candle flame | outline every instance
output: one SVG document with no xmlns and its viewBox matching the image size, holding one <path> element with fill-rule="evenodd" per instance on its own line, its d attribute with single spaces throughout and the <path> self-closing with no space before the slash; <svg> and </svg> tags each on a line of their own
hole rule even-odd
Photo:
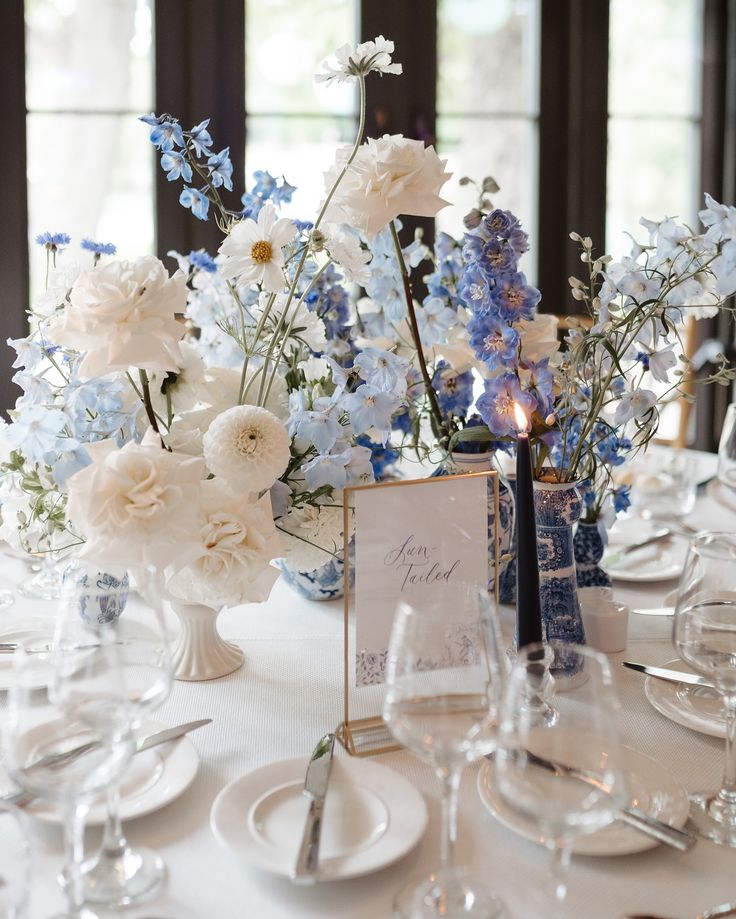
<svg viewBox="0 0 736 919">
<path fill-rule="evenodd" d="M 514 411 L 518 430 L 521 434 L 529 431 L 529 421 L 523 408 L 519 403 L 514 403 Z"/>
</svg>

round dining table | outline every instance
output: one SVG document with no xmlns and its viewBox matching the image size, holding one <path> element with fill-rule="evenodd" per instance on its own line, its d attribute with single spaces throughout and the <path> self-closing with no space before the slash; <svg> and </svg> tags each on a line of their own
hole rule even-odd
<svg viewBox="0 0 736 919">
<path fill-rule="evenodd" d="M 168 700 L 156 714 L 156 720 L 168 725 L 209 717 L 213 723 L 189 735 L 200 759 L 196 778 L 181 795 L 156 811 L 129 821 L 124 828 L 131 843 L 157 849 L 168 865 L 168 885 L 156 900 L 121 911 L 98 909 L 102 918 L 125 915 L 133 919 L 283 919 L 315 917 L 381 919 L 392 916 L 392 897 L 410 878 L 428 875 L 438 862 L 440 818 L 439 784 L 430 767 L 405 750 L 377 755 L 375 761 L 405 777 L 423 796 L 430 819 L 417 846 L 394 864 L 363 877 L 299 886 L 250 866 L 219 844 L 210 825 L 212 804 L 225 786 L 252 770 L 299 756 L 305 767 L 317 741 L 343 718 L 343 601 L 316 602 L 302 599 L 279 579 L 267 603 L 232 608 L 220 614 L 220 632 L 244 650 L 245 666 L 228 676 L 209 682 L 176 682 Z M 549 852 L 501 825 L 485 807 L 476 788 L 480 764 L 469 765 L 462 777 L 458 822 L 457 861 L 478 876 L 506 902 L 508 916 L 520 919 L 558 915 L 567 919 L 611 919 L 632 914 L 691 919 L 710 906 L 736 900 L 736 851 L 701 839 L 687 854 L 659 844 L 640 854 L 572 857 L 567 900 L 554 912 Z M 678 582 L 614 582 L 615 598 L 631 607 L 626 651 L 608 655 L 621 705 L 620 727 L 624 743 L 659 762 L 689 792 L 719 788 L 724 766 L 724 740 L 684 727 L 659 713 L 645 697 L 645 677 L 621 666 L 624 659 L 659 665 L 677 658 L 671 640 L 672 616 L 645 616 L 632 610 L 659 607 Z M 59 909 L 63 901 L 56 879 L 63 857 L 60 827 L 32 821 L 33 865 L 30 919 L 44 919 Z M 736 498 L 728 503 L 714 481 L 700 487 L 696 508 L 686 521 L 693 527 L 736 532 Z M 24 617 L 53 617 L 59 603 L 18 597 L 13 607 L 0 612 L 0 626 Z M 0 564 L 5 585 L 13 588 L 28 571 L 21 560 L 5 556 Z M 100 829 L 90 828 L 85 839 L 91 852 L 100 841 Z M 348 772 L 355 760 L 338 744 L 335 751 Z M 502 609 L 505 628 L 513 629 L 513 609 Z M 5 693 L 0 691 L 0 713 L 5 705 Z"/>
</svg>

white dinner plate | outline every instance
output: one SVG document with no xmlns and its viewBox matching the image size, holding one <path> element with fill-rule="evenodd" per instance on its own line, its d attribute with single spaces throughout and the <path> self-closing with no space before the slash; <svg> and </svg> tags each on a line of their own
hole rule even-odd
<svg viewBox="0 0 736 919">
<path fill-rule="evenodd" d="M 428 819 L 424 798 L 409 781 L 391 769 L 365 760 L 336 756 L 333 763 L 325 805 L 318 874 L 318 881 L 342 880 L 375 872 L 395 862 L 414 848 L 424 833 Z M 288 877 L 295 864 L 309 805 L 303 791 L 308 758 L 303 757 L 269 764 L 245 775 L 226 786 L 217 797 L 211 811 L 211 827 L 218 842 L 246 863 L 271 874 Z"/>
<path fill-rule="evenodd" d="M 192 783 L 198 771 L 199 757 L 196 747 L 187 736 L 150 749 L 134 756 L 128 766 L 121 783 L 120 817 L 124 822 L 151 813 L 165 806 L 180 796 Z M 62 823 L 63 817 L 61 811 L 51 804 L 38 800 L 26 806 L 25 810 L 35 818 L 48 823 Z M 87 825 L 100 826 L 104 824 L 107 813 L 104 794 L 95 800 L 86 819 Z M 165 729 L 168 725 L 147 721 L 140 733 L 146 735 Z"/>
<path fill-rule="evenodd" d="M 53 640 L 54 632 L 54 622 L 40 619 L 12 622 L 0 630 L 0 643 L 19 643 L 30 641 L 41 646 L 50 645 Z M 10 653 L 1 653 L 0 658 L 0 691 L 7 690 L 15 685 L 13 663 L 14 655 Z M 38 689 L 47 686 L 46 680 L 38 682 Z"/>
<path fill-rule="evenodd" d="M 648 676 L 645 681 L 644 688 L 647 699 L 656 710 L 674 722 L 703 734 L 725 738 L 725 717 L 722 698 L 716 691 L 708 688 L 668 681 Z M 691 673 L 695 672 L 681 660 L 677 659 L 661 665 L 668 669 Z"/>
<path fill-rule="evenodd" d="M 632 748 L 623 746 L 630 794 L 630 805 L 676 827 L 683 827 L 687 820 L 689 811 L 689 799 L 686 791 L 663 764 Z M 570 848 L 574 854 L 590 856 L 627 855 L 645 851 L 659 845 L 658 841 L 620 822 L 616 822 L 593 833 L 578 837 Z M 479 773 L 477 783 L 481 801 L 502 825 L 528 840 L 541 844 L 539 834 L 528 822 L 501 799 L 492 784 L 492 764 L 485 760 Z"/>
<path fill-rule="evenodd" d="M 614 580 L 636 583 L 651 583 L 675 579 L 679 577 L 682 571 L 684 560 L 678 558 L 672 550 L 653 545 L 646 554 L 632 553 L 630 557 L 625 556 L 615 565 L 608 564 L 604 555 L 601 564 Z"/>
</svg>

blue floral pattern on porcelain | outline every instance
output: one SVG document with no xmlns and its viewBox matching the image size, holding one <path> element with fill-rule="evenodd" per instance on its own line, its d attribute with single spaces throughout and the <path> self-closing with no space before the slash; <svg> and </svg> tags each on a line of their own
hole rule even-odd
<svg viewBox="0 0 736 919">
<path fill-rule="evenodd" d="M 65 569 L 62 578 L 63 585 L 73 582 L 79 615 L 87 624 L 111 625 L 117 621 L 127 605 L 130 582 L 127 572 L 120 578 L 108 572 L 92 572 L 81 569 L 72 564 Z"/>
<path fill-rule="evenodd" d="M 612 586 L 612 580 L 606 571 L 599 565 L 604 552 L 604 543 L 597 523 L 589 523 L 579 522 L 574 538 L 574 548 L 578 588 L 595 586 L 608 587 Z"/>
<path fill-rule="evenodd" d="M 577 590 L 577 578 L 573 545 L 573 528 L 581 513 L 582 502 L 574 484 L 534 481 L 534 489 L 540 582 L 540 597 L 544 630 L 548 641 L 557 640 L 569 643 L 584 644 L 585 638 Z M 581 669 L 579 659 L 574 656 L 568 661 L 558 656 L 552 664 L 551 671 L 563 676 L 573 676 Z"/>
<path fill-rule="evenodd" d="M 344 595 L 344 563 L 342 558 L 333 558 L 320 567 L 311 571 L 300 571 L 291 566 L 285 559 L 279 559 L 276 563 L 280 569 L 284 580 L 298 593 L 306 599 L 320 601 L 338 599 Z M 351 586 L 354 579 L 354 571 L 351 566 L 350 573 Z"/>
</svg>

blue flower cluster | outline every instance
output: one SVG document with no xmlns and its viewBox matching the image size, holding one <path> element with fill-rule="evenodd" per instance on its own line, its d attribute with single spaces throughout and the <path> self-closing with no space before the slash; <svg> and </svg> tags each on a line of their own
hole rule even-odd
<svg viewBox="0 0 736 919">
<path fill-rule="evenodd" d="M 49 251 L 57 252 L 69 245 L 71 241 L 71 237 L 66 233 L 52 233 L 47 231 L 36 236 L 35 240 L 36 244 L 44 247 Z"/>
</svg>

